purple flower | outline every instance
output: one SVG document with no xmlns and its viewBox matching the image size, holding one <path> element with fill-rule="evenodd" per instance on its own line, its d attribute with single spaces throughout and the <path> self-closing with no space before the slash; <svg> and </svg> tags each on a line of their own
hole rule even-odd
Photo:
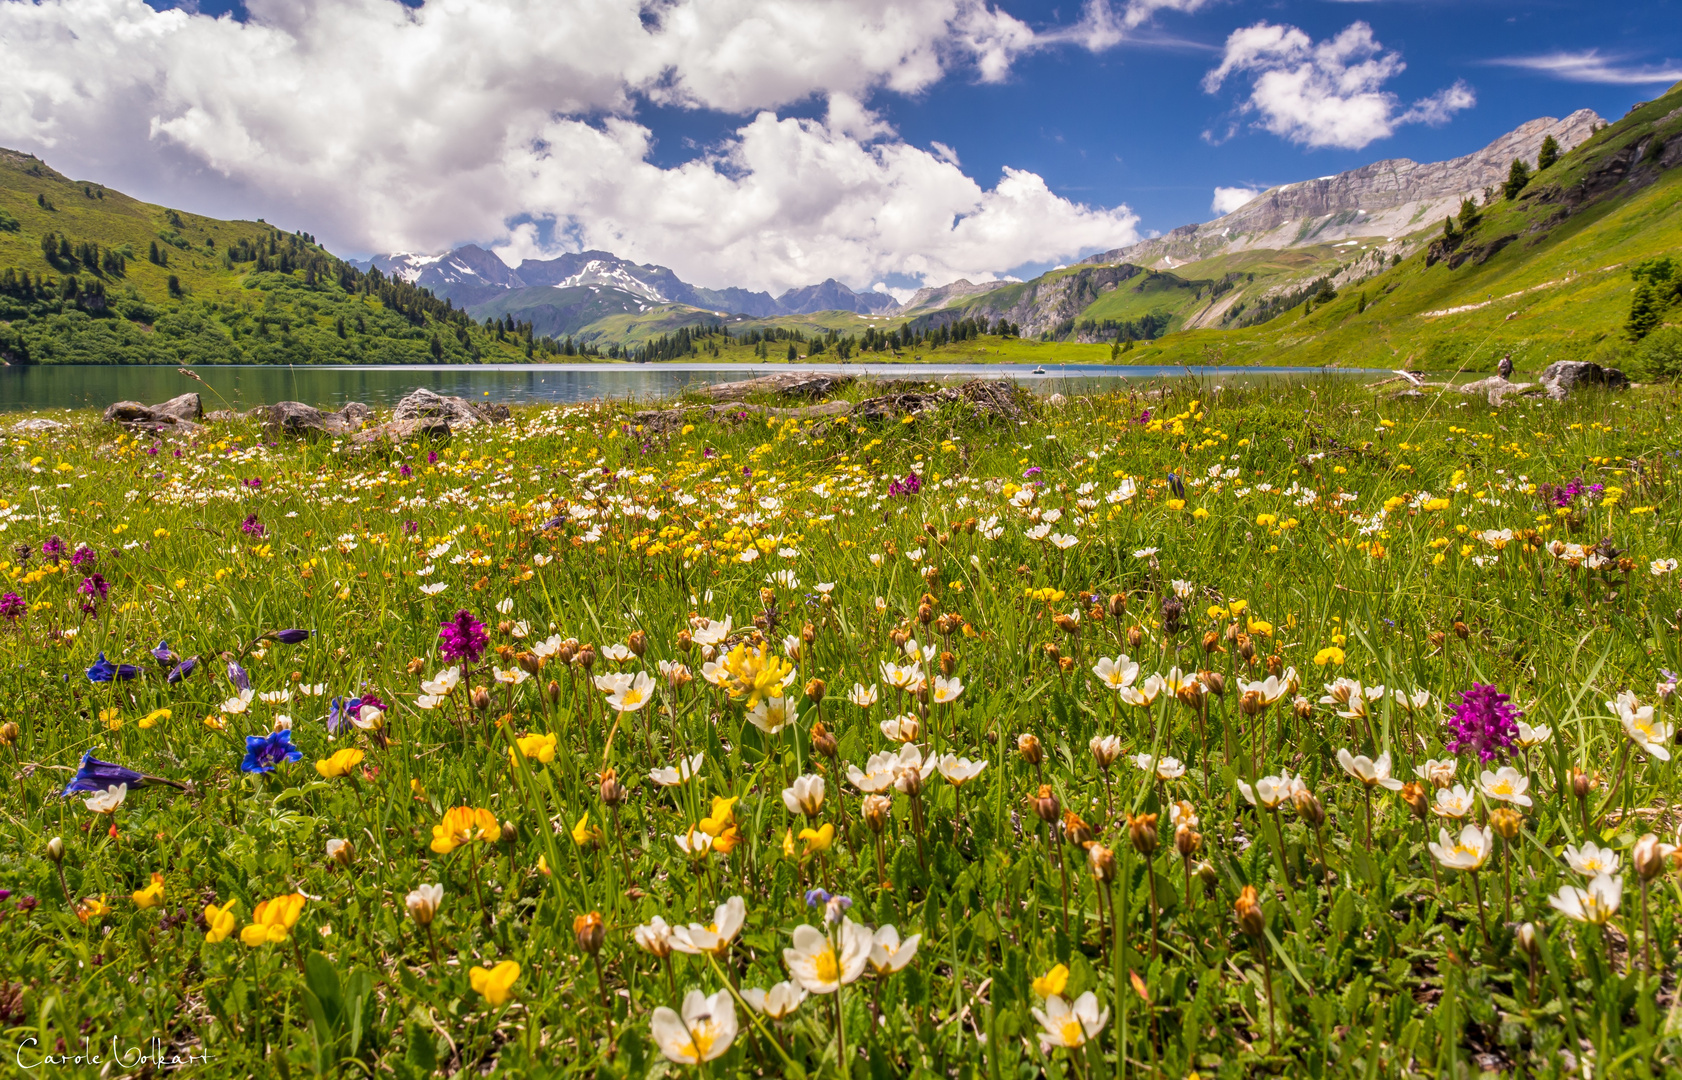
<svg viewBox="0 0 1682 1080">
<path fill-rule="evenodd" d="M 198 665 L 199 659 L 196 655 L 183 661 L 170 670 L 166 677 L 166 683 L 173 685 L 179 683 L 191 675 Z"/>
<path fill-rule="evenodd" d="M 469 611 L 462 609 L 450 620 L 441 624 L 440 635 L 442 656 L 447 661 L 463 661 L 470 664 L 477 661 L 490 641 L 483 625 Z"/>
<path fill-rule="evenodd" d="M 1447 745 L 1449 752 L 1457 754 L 1468 750 L 1476 752 L 1480 762 L 1486 763 L 1503 755 L 1513 747 L 1518 735 L 1517 720 L 1524 714 L 1510 705 L 1510 695 L 1498 692 L 1494 686 L 1474 682 L 1470 689 L 1460 693 L 1460 701 L 1445 723 L 1453 735 Z"/>
<path fill-rule="evenodd" d="M 427 463 L 430 465 L 435 465 L 438 460 L 438 454 L 434 451 L 429 451 L 427 458 Z"/>
<path fill-rule="evenodd" d="M 41 544 L 42 553 L 44 557 L 50 559 L 56 563 L 63 557 L 66 547 L 63 540 L 55 534 Z"/>
<path fill-rule="evenodd" d="M 267 736 L 247 736 L 246 741 L 246 752 L 240 766 L 242 772 L 269 773 L 279 763 L 301 760 L 302 752 L 291 744 L 291 730 L 270 732 Z"/>
<path fill-rule="evenodd" d="M 244 484 L 248 487 L 255 489 L 261 489 L 263 481 L 260 477 L 253 477 L 245 480 Z"/>
<path fill-rule="evenodd" d="M 408 479 L 412 477 L 413 471 L 411 467 L 406 463 L 400 466 L 399 473 L 403 479 Z"/>
<path fill-rule="evenodd" d="M 909 473 L 902 479 L 891 482 L 888 489 L 888 495 L 892 497 L 904 495 L 908 496 L 916 494 L 920 490 L 921 484 L 920 477 L 914 473 Z"/>
<path fill-rule="evenodd" d="M 159 645 L 149 652 L 162 666 L 169 666 L 178 662 L 179 658 L 169 646 L 165 640 L 160 640 Z"/>
<path fill-rule="evenodd" d="M 98 572 L 85 576 L 78 588 L 78 592 L 91 598 L 103 600 L 108 596 L 109 584 Z"/>
<path fill-rule="evenodd" d="M 142 774 L 118 765 L 94 758 L 91 754 L 85 753 L 76 774 L 60 793 L 65 796 L 77 793 L 101 792 L 112 786 L 125 785 L 131 788 L 143 786 L 148 778 Z"/>
<path fill-rule="evenodd" d="M 0 596 L 0 617 L 14 622 L 26 612 L 27 604 L 16 592 L 7 592 Z"/>
<path fill-rule="evenodd" d="M 301 643 L 309 638 L 312 632 L 305 629 L 286 629 L 281 631 L 271 632 L 268 636 L 283 644 L 291 645 Z"/>
<path fill-rule="evenodd" d="M 1022 475 L 1024 479 L 1032 478 L 1040 474 L 1042 471 L 1041 467 L 1035 466 L 1030 466 Z"/>
<path fill-rule="evenodd" d="M 91 683 L 105 683 L 115 681 L 125 681 L 135 678 L 139 673 L 139 669 L 133 665 L 126 664 L 118 665 L 110 663 L 101 651 L 97 657 L 96 663 L 86 670 L 85 675 Z"/>
<path fill-rule="evenodd" d="M 90 547 L 86 545 L 78 545 L 71 557 L 71 568 L 80 568 L 97 561 L 97 553 Z"/>
<path fill-rule="evenodd" d="M 261 536 L 265 535 L 266 530 L 256 514 L 251 514 L 244 519 L 241 525 L 241 531 L 249 535 Z"/>
<path fill-rule="evenodd" d="M 402 524 L 402 530 L 405 535 L 415 535 L 419 530 L 418 522 L 413 519 L 405 519 Z"/>
<path fill-rule="evenodd" d="M 247 691 L 251 689 L 251 682 L 247 672 L 237 661 L 229 661 L 227 667 L 227 674 L 230 681 L 238 691 Z"/>
</svg>

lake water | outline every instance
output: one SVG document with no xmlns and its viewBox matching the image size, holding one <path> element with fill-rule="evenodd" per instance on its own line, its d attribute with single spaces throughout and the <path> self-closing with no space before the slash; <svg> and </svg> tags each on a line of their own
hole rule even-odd
<svg viewBox="0 0 1682 1080">
<path fill-rule="evenodd" d="M 898 364 L 849 364 L 842 366 L 787 364 L 724 365 L 695 363 L 621 364 L 585 364 L 364 367 L 221 366 L 198 369 L 203 385 L 166 366 L 44 366 L 0 368 L 0 412 L 103 407 L 124 400 L 153 404 L 190 391 L 201 392 L 206 410 L 227 407 L 247 408 L 289 399 L 332 409 L 354 400 L 376 407 L 392 405 L 413 388 L 507 404 L 562 403 L 608 398 L 650 400 L 671 396 L 690 387 L 783 371 L 840 371 L 868 378 L 958 381 L 976 377 L 1017 379 L 1038 393 L 1090 391 L 1171 378 L 1197 377 L 1229 384 L 1257 380 L 1365 376 L 1388 373 L 1314 368 L 1198 368 L 1110 365 L 1050 365 L 1039 375 L 1028 365 Z"/>
</svg>

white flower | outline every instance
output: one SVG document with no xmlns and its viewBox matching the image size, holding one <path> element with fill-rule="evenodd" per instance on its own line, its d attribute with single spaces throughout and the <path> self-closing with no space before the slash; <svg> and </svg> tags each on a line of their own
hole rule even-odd
<svg viewBox="0 0 1682 1080">
<path fill-rule="evenodd" d="M 1525 794 L 1530 782 L 1529 778 L 1511 766 L 1503 766 L 1495 772 L 1484 770 L 1480 776 L 1480 786 L 1486 798 L 1509 802 L 1519 806 L 1532 806 L 1532 800 Z"/>
<path fill-rule="evenodd" d="M 650 923 L 637 926 L 634 930 L 633 935 L 636 944 L 645 951 L 658 958 L 664 958 L 670 955 L 672 948 L 672 929 L 661 916 L 654 916 Z"/>
<path fill-rule="evenodd" d="M 849 764 L 847 768 L 849 781 L 862 792 L 871 793 L 878 793 L 893 785 L 899 755 L 893 751 L 884 751 L 871 755 L 867 760 L 865 769 L 861 771 L 856 765 Z"/>
<path fill-rule="evenodd" d="M 512 598 L 505 598 L 497 602 L 495 608 L 498 613 L 505 615 L 512 612 L 514 605 Z"/>
<path fill-rule="evenodd" d="M 601 647 L 599 651 L 600 658 L 617 663 L 626 663 L 635 659 L 635 655 L 629 647 L 621 643 L 612 643 Z"/>
<path fill-rule="evenodd" d="M 793 1013 L 804 1001 L 808 995 L 804 988 L 792 982 L 784 981 L 773 985 L 769 991 L 755 987 L 746 988 L 741 991 L 742 997 L 752 1008 L 771 1019 L 782 1019 Z"/>
<path fill-rule="evenodd" d="M 95 813 L 114 813 L 125 801 L 127 793 L 127 783 L 108 786 L 104 791 L 96 792 L 89 795 L 85 802 L 86 808 Z"/>
<path fill-rule="evenodd" d="M 1586 841 L 1580 848 L 1567 845 L 1563 851 L 1564 859 L 1574 871 L 1586 877 L 1592 878 L 1603 874 L 1607 875 L 1616 874 L 1620 866 L 1620 857 L 1614 849 L 1598 847 L 1591 841 Z"/>
<path fill-rule="evenodd" d="M 916 954 L 920 941 L 920 934 L 915 934 L 901 943 L 897 929 L 891 925 L 885 925 L 875 930 L 868 955 L 869 964 L 879 975 L 902 970 Z"/>
<path fill-rule="evenodd" d="M 445 591 L 448 587 L 447 583 L 443 582 L 433 582 L 420 587 L 420 591 L 427 596 L 435 596 Z"/>
<path fill-rule="evenodd" d="M 435 884 L 422 884 L 405 896 L 406 908 L 417 923 L 426 926 L 432 922 L 444 899 L 444 889 L 441 883 Z"/>
<path fill-rule="evenodd" d="M 783 801 L 789 812 L 814 817 L 820 812 L 825 792 L 825 780 L 822 776 L 808 774 L 797 777 L 782 793 Z"/>
<path fill-rule="evenodd" d="M 1586 889 L 1573 886 L 1563 886 L 1555 896 L 1549 899 L 1549 904 L 1573 920 L 1602 926 L 1610 921 L 1620 907 L 1623 884 L 1622 878 L 1601 874 L 1592 879 Z"/>
<path fill-rule="evenodd" d="M 732 618 L 727 616 L 723 621 L 704 619 L 700 620 L 700 625 L 694 627 L 692 631 L 692 639 L 696 644 L 704 646 L 722 644 L 732 631 Z"/>
<path fill-rule="evenodd" d="M 288 703 L 291 699 L 291 691 L 286 689 L 275 691 L 265 691 L 258 694 L 257 700 L 269 705 L 276 705 Z"/>
<path fill-rule="evenodd" d="M 1172 589 L 1178 599 L 1185 600 L 1190 598 L 1195 590 L 1195 583 L 1188 581 L 1175 578 L 1172 582 Z"/>
<path fill-rule="evenodd" d="M 1264 809 L 1275 810 L 1291 801 L 1298 790 L 1306 790 L 1306 786 L 1300 778 L 1292 778 L 1286 770 L 1278 776 L 1261 777 L 1253 788 L 1242 780 L 1237 781 L 1239 789 L 1248 802 Z"/>
<path fill-rule="evenodd" d="M 883 681 L 888 685 L 903 690 L 913 690 L 923 682 L 923 674 L 920 665 L 914 662 L 903 666 L 884 661 L 880 666 Z"/>
<path fill-rule="evenodd" d="M 1132 551 L 1132 557 L 1140 559 L 1150 559 L 1155 557 L 1158 553 L 1160 549 L 1153 547 L 1148 547 Z"/>
<path fill-rule="evenodd" d="M 651 1018 L 651 1034 L 662 1054 L 673 1063 L 695 1065 L 718 1058 L 729 1049 L 738 1031 L 733 1000 L 728 990 L 722 990 L 709 997 L 696 990 L 690 990 L 683 1001 L 681 1015 L 666 1006 L 656 1007 Z"/>
<path fill-rule="evenodd" d="M 1434 810 L 1439 816 L 1455 818 L 1464 818 L 1473 811 L 1475 802 L 1473 794 L 1462 785 L 1457 784 L 1451 789 L 1439 789 L 1436 794 Z"/>
<path fill-rule="evenodd" d="M 687 759 L 680 759 L 677 767 L 665 767 L 653 770 L 648 775 L 658 785 L 665 787 L 681 784 L 698 775 L 704 760 L 704 755 L 698 753 Z"/>
<path fill-rule="evenodd" d="M 1150 707 L 1166 687 L 1166 682 L 1160 674 L 1152 674 L 1136 686 L 1123 687 L 1116 692 L 1124 703 L 1142 708 Z"/>
<path fill-rule="evenodd" d="M 879 726 L 884 736 L 892 741 L 903 743 L 915 742 L 920 736 L 920 720 L 911 714 L 903 714 L 881 722 Z"/>
<path fill-rule="evenodd" d="M 1391 777 L 1391 760 L 1388 752 L 1382 754 L 1375 760 L 1363 755 L 1353 755 L 1346 749 L 1340 749 L 1338 753 L 1338 761 L 1345 771 L 1368 787 L 1380 786 L 1392 791 L 1397 790 L 1404 786 L 1401 780 Z"/>
<path fill-rule="evenodd" d="M 957 787 L 979 776 L 989 763 L 985 760 L 975 761 L 952 754 L 947 754 L 935 759 L 936 769 L 947 781 Z"/>
<path fill-rule="evenodd" d="M 454 691 L 460 683 L 461 671 L 459 667 L 451 667 L 440 672 L 431 680 L 422 680 L 421 689 L 425 694 L 440 698 L 446 697 Z"/>
<path fill-rule="evenodd" d="M 697 828 L 691 828 L 684 834 L 673 834 L 673 839 L 677 846 L 687 855 L 694 857 L 704 855 L 712 849 L 714 836 Z"/>
<path fill-rule="evenodd" d="M 281 731 L 288 731 L 292 729 L 292 719 L 290 715 L 286 714 L 277 714 L 273 719 L 271 723 L 271 730 L 276 732 Z"/>
<path fill-rule="evenodd" d="M 1185 765 L 1174 757 L 1153 758 L 1147 753 L 1141 753 L 1131 757 L 1133 762 L 1141 771 L 1154 772 L 1157 779 L 1161 781 L 1171 781 L 1185 775 Z"/>
<path fill-rule="evenodd" d="M 1089 748 L 1100 768 L 1107 771 L 1121 752 L 1121 741 L 1119 737 L 1114 735 L 1092 736 L 1089 742 Z"/>
<path fill-rule="evenodd" d="M 735 896 L 716 907 L 713 921 L 706 926 L 696 923 L 674 927 L 671 932 L 672 949 L 691 955 L 711 954 L 720 956 L 727 950 L 745 922 L 745 902 L 741 896 Z"/>
<path fill-rule="evenodd" d="M 1445 868 L 1472 871 L 1480 869 L 1487 860 L 1493 849 L 1493 830 L 1468 823 L 1462 829 L 1458 840 L 1453 839 L 1446 829 L 1439 829 L 1439 841 L 1428 843 L 1429 850 Z"/>
<path fill-rule="evenodd" d="M 1109 1016 L 1108 1008 L 1100 1010 L 1094 993 L 1089 991 L 1079 996 L 1072 1005 L 1059 995 L 1047 998 L 1045 1010 L 1031 1009 L 1032 1014 L 1043 1029 L 1039 1036 L 1042 1052 L 1048 1052 L 1054 1048 L 1076 1049 L 1098 1035 L 1107 1023 Z"/>
<path fill-rule="evenodd" d="M 221 711 L 232 714 L 240 714 L 246 712 L 254 696 L 254 691 L 247 689 L 238 692 L 236 696 L 229 698 L 222 703 Z"/>
<path fill-rule="evenodd" d="M 646 671 L 638 671 L 629 685 L 621 687 L 607 698 L 607 705 L 621 713 L 638 711 L 648 704 L 653 695 L 655 683 Z"/>
<path fill-rule="evenodd" d="M 1079 541 L 1077 536 L 1066 534 L 1052 533 L 1048 539 L 1051 544 L 1061 550 L 1067 550 L 1078 544 Z"/>
<path fill-rule="evenodd" d="M 855 682 L 852 689 L 848 695 L 848 700 L 853 704 L 862 708 L 867 708 L 876 704 L 879 698 L 877 687 L 873 684 L 867 687 Z"/>
<path fill-rule="evenodd" d="M 1238 688 L 1241 699 L 1254 695 L 1254 699 L 1262 708 L 1270 707 L 1287 694 L 1289 685 L 1278 677 L 1270 675 L 1264 680 L 1253 682 L 1239 681 Z"/>
<path fill-rule="evenodd" d="M 1619 719 L 1627 734 L 1641 750 L 1660 760 L 1669 760 L 1670 753 L 1666 744 L 1674 737 L 1675 726 L 1655 719 L 1653 706 L 1640 704 L 1631 691 L 1624 691 L 1619 694 L 1615 701 L 1605 703 L 1610 711 Z"/>
<path fill-rule="evenodd" d="M 948 678 L 936 675 L 933 681 L 933 692 L 932 696 L 935 703 L 949 703 L 956 700 L 961 694 L 964 688 L 961 680 L 956 677 Z"/>
<path fill-rule="evenodd" d="M 766 734 L 775 735 L 797 719 L 795 704 L 792 699 L 785 697 L 768 697 L 763 699 L 747 713 L 747 719 Z"/>
<path fill-rule="evenodd" d="M 753 547 L 748 547 L 741 552 L 738 556 L 739 561 L 743 563 L 750 563 L 754 561 L 759 557 L 759 553 L 757 549 Z"/>
<path fill-rule="evenodd" d="M 1416 766 L 1416 776 L 1440 788 L 1446 788 L 1453 782 L 1458 763 L 1456 758 L 1428 759 L 1423 764 Z"/>
<path fill-rule="evenodd" d="M 808 924 L 797 925 L 792 934 L 792 947 L 783 950 L 784 961 L 796 981 L 810 993 L 821 994 L 835 993 L 841 986 L 856 981 L 863 972 L 873 945 L 873 937 L 869 930 L 845 917 L 839 927 L 840 951 L 838 956 L 834 942 L 821 930 Z"/>
<path fill-rule="evenodd" d="M 531 677 L 524 669 L 517 667 L 510 669 L 497 668 L 493 666 L 494 681 L 516 687 Z"/>
<path fill-rule="evenodd" d="M 1105 686 L 1112 690 L 1119 691 L 1130 687 L 1136 679 L 1140 669 L 1138 664 L 1124 654 L 1114 659 L 1102 657 L 1097 661 L 1092 669 L 1094 673 Z"/>
<path fill-rule="evenodd" d="M 1652 575 L 1656 577 L 1675 572 L 1678 567 L 1678 560 L 1672 558 L 1652 559 L 1649 569 Z"/>
</svg>

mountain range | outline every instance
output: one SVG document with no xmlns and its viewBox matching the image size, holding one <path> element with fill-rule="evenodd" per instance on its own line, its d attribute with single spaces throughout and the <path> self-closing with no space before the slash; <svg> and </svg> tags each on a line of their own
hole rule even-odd
<svg viewBox="0 0 1682 1080">
<path fill-rule="evenodd" d="M 575 335 L 591 323 L 610 314 L 642 314 L 667 305 L 680 305 L 719 317 L 742 316 L 759 319 L 833 311 L 873 314 L 893 313 L 900 304 L 887 293 L 859 293 L 832 278 L 773 297 L 770 293 L 734 287 L 716 290 L 690 285 L 665 266 L 635 263 L 602 250 L 567 253 L 551 259 L 526 259 L 512 269 L 492 252 L 471 243 L 439 255 L 393 253 L 351 263 L 362 269 L 377 268 L 466 308 L 475 318 L 513 316 L 530 323 L 540 336 Z"/>
</svg>

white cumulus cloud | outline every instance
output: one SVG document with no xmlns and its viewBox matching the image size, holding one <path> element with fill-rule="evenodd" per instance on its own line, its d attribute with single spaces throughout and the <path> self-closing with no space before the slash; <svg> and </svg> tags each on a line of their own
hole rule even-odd
<svg viewBox="0 0 1682 1080">
<path fill-rule="evenodd" d="M 1239 107 L 1241 112 L 1258 114 L 1262 127 L 1293 142 L 1312 147 L 1358 149 L 1392 134 L 1398 126 L 1410 123 L 1439 124 L 1476 103 L 1473 91 L 1461 81 L 1405 108 L 1395 94 L 1382 88 L 1406 67 L 1399 53 L 1385 50 L 1367 23 L 1357 20 L 1335 36 L 1317 43 L 1297 27 L 1263 22 L 1233 31 L 1226 41 L 1222 62 L 1204 76 L 1204 89 L 1213 95 L 1232 77 L 1248 76 L 1250 91 Z"/>
<path fill-rule="evenodd" d="M 1211 211 L 1218 215 L 1225 215 L 1241 207 L 1259 195 L 1262 189 L 1243 187 L 1226 187 L 1216 186 L 1211 204 Z"/>
<path fill-rule="evenodd" d="M 948 77 L 1001 81 L 1021 54 L 1059 43 L 1057 30 L 1041 33 L 985 0 L 594 0 L 431 0 L 414 9 L 392 0 L 250 0 L 246 21 L 152 8 L 141 0 L 0 2 L 0 141 L 146 198 L 205 212 L 286 220 L 345 250 L 438 250 L 469 239 L 496 244 L 507 254 L 538 254 L 537 231 L 510 223 L 552 220 L 563 243 L 608 248 L 626 257 L 661 262 L 700 284 L 780 289 L 834 276 L 861 286 L 894 272 L 938 283 L 1131 242 L 1137 219 L 1124 207 L 1088 207 L 1058 196 L 1034 173 L 1007 169 L 988 186 L 963 172 L 950 146 L 912 147 L 867 107 L 874 94 L 915 94 Z M 666 168 L 652 163 L 654 132 L 636 116 L 641 102 L 741 116 L 737 129 L 690 161 Z M 1130 26 L 1134 11 L 1191 10 L 1206 0 L 1135 0 L 1111 19 Z M 815 99 L 829 106 L 823 120 L 790 118 L 782 112 Z"/>
</svg>

